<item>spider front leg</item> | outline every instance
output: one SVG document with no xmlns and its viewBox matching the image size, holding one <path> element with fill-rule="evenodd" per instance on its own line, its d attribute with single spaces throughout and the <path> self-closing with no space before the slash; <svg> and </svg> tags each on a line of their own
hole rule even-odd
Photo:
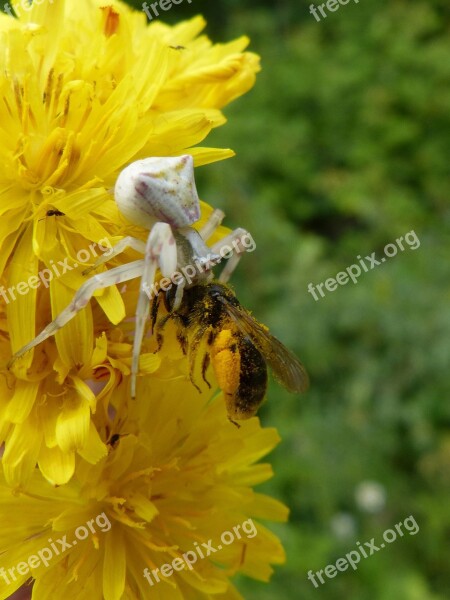
<svg viewBox="0 0 450 600">
<path fill-rule="evenodd" d="M 222 256 L 227 253 L 229 249 L 232 253 L 226 265 L 223 269 L 218 279 L 218 282 L 227 283 L 237 266 L 242 256 L 245 251 L 250 251 L 250 247 L 246 244 L 249 239 L 253 245 L 252 251 L 255 246 L 254 242 L 249 232 L 242 228 L 238 228 L 211 247 L 211 252 Z"/>
<path fill-rule="evenodd" d="M 109 261 L 129 247 L 144 255 L 146 246 L 145 242 L 131 236 L 126 236 L 116 244 L 104 252 L 104 254 L 97 258 L 93 265 L 89 267 L 82 272 L 82 275 L 87 275 L 101 265 Z"/>
<path fill-rule="evenodd" d="M 176 271 L 177 265 L 177 253 L 175 241 L 170 224 L 159 222 L 153 226 L 148 237 L 145 250 L 144 265 L 136 313 L 135 333 L 133 347 L 131 371 L 131 396 L 134 400 L 136 396 L 136 382 L 139 365 L 139 359 L 146 322 L 149 315 L 150 307 L 150 290 L 154 283 L 157 268 L 159 267 L 161 272 L 164 277 L 170 277 Z"/>
<path fill-rule="evenodd" d="M 122 266 L 120 266 L 96 275 L 86 281 L 75 294 L 71 303 L 48 325 L 31 341 L 16 352 L 10 360 L 7 366 L 9 369 L 16 359 L 20 357 L 33 348 L 53 335 L 76 315 L 80 310 L 84 308 L 97 290 L 137 278 L 143 273 L 145 260 L 138 260 Z"/>
</svg>

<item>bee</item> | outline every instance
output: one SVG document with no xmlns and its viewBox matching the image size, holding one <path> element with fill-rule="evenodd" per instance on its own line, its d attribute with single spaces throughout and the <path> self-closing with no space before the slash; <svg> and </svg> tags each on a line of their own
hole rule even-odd
<svg viewBox="0 0 450 600">
<path fill-rule="evenodd" d="M 308 376 L 303 366 L 296 357 L 240 304 L 231 288 L 219 282 L 198 283 L 184 290 L 182 302 L 177 310 L 173 310 L 176 292 L 176 285 L 158 294 L 152 303 L 152 329 L 156 334 L 158 350 L 163 346 L 163 328 L 169 320 L 175 321 L 177 337 L 184 354 L 188 354 L 190 363 L 190 379 L 194 386 L 200 391 L 194 379 L 195 365 L 201 342 L 205 339 L 207 349 L 202 360 L 202 378 L 211 387 L 206 378 L 206 371 L 211 363 L 217 381 L 224 395 L 229 420 L 237 426 L 236 420 L 245 420 L 255 415 L 265 396 L 268 378 L 267 365 L 271 368 L 276 379 L 290 392 L 304 392 L 309 386 Z M 162 295 L 168 314 L 158 319 L 158 312 Z"/>
</svg>

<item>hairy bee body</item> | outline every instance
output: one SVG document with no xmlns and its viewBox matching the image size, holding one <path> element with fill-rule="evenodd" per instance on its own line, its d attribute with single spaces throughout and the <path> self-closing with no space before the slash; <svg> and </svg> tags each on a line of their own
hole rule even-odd
<svg viewBox="0 0 450 600">
<path fill-rule="evenodd" d="M 164 293 L 163 298 L 168 314 L 157 322 L 157 316 L 160 297 L 156 298 L 152 311 L 153 326 L 156 330 L 159 346 L 163 345 L 162 330 L 166 322 L 171 318 L 177 325 L 177 337 L 184 352 L 189 352 L 191 382 L 195 385 L 194 376 L 195 363 L 200 343 L 205 339 L 207 346 L 207 350 L 203 358 L 202 375 L 206 383 L 206 370 L 211 363 L 218 384 L 224 394 L 228 416 L 231 421 L 247 419 L 255 415 L 265 396 L 268 378 L 267 363 L 271 367 L 279 381 L 291 391 L 304 391 L 308 384 L 307 375 L 298 359 L 291 353 L 271 334 L 265 326 L 257 322 L 247 310 L 242 307 L 231 289 L 224 284 L 213 282 L 199 284 L 184 290 L 182 303 L 177 310 L 173 310 L 176 289 L 170 289 Z M 188 342 L 190 331 L 192 335 Z"/>
<path fill-rule="evenodd" d="M 232 419 L 238 420 L 248 418 L 254 415 L 263 401 L 266 392 L 268 379 L 266 362 L 256 347 L 237 330 L 233 323 L 222 323 L 222 328 L 219 332 L 214 334 L 211 353 L 211 361 L 218 384 L 224 393 L 228 416 Z"/>
</svg>

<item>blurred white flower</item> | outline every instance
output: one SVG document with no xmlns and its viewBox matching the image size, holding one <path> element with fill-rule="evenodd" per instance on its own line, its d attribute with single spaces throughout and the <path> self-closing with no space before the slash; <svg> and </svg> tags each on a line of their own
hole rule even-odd
<svg viewBox="0 0 450 600">
<path fill-rule="evenodd" d="M 332 532 L 338 539 L 342 540 L 346 540 L 352 538 L 356 535 L 356 523 L 354 517 L 349 513 L 342 512 L 340 513 L 336 513 L 332 518 L 330 522 L 330 527 Z"/>
<path fill-rule="evenodd" d="M 386 501 L 386 490 L 381 484 L 375 481 L 366 480 L 360 483 L 355 490 L 355 498 L 357 506 L 363 511 L 369 513 L 378 513 L 385 507 Z"/>
</svg>

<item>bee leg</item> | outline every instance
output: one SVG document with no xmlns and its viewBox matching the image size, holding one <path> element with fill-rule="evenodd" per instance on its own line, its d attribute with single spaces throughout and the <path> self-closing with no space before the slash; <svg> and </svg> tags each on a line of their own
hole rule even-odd
<svg viewBox="0 0 450 600">
<path fill-rule="evenodd" d="M 164 339 L 162 332 L 166 324 L 174 315 L 168 314 L 163 317 L 157 322 L 155 327 L 151 329 L 156 333 L 157 349 L 153 352 L 155 353 L 160 351 L 162 347 Z"/>
<path fill-rule="evenodd" d="M 244 564 L 246 555 L 247 548 L 247 544 L 243 544 L 241 554 L 240 561 L 238 567 L 240 568 Z"/>
<path fill-rule="evenodd" d="M 155 353 L 159 352 L 161 349 L 163 345 L 164 340 L 164 336 L 159 332 L 158 332 L 156 337 L 157 345 L 157 349 L 153 352 Z"/>
<path fill-rule="evenodd" d="M 152 329 L 156 334 L 157 346 L 155 353 L 159 351 L 163 344 L 164 338 L 162 332 L 166 324 L 170 319 L 178 323 L 176 334 L 177 339 L 180 345 L 182 351 L 185 356 L 188 350 L 188 341 L 186 336 L 184 332 L 185 330 L 185 324 L 181 316 L 174 313 L 169 313 L 160 319 Z"/>
<path fill-rule="evenodd" d="M 189 377 L 191 382 L 197 390 L 201 393 L 201 389 L 199 387 L 195 382 L 194 378 L 195 366 L 196 359 L 200 343 L 204 335 L 206 327 L 201 327 L 195 334 L 190 344 L 189 355 L 190 366 Z"/>
<path fill-rule="evenodd" d="M 161 298 L 160 294 L 159 294 L 152 300 L 151 309 L 151 334 L 155 330 L 155 326 L 159 309 Z"/>
<path fill-rule="evenodd" d="M 206 352 L 203 358 L 202 367 L 202 377 L 205 382 L 208 386 L 209 389 L 211 389 L 211 385 L 206 378 L 206 372 L 210 364 L 210 356 L 209 352 Z"/>
<path fill-rule="evenodd" d="M 182 351 L 184 355 L 186 355 L 188 350 L 188 340 L 186 336 L 182 327 L 180 327 L 177 332 L 177 339 L 180 345 Z"/>
</svg>

